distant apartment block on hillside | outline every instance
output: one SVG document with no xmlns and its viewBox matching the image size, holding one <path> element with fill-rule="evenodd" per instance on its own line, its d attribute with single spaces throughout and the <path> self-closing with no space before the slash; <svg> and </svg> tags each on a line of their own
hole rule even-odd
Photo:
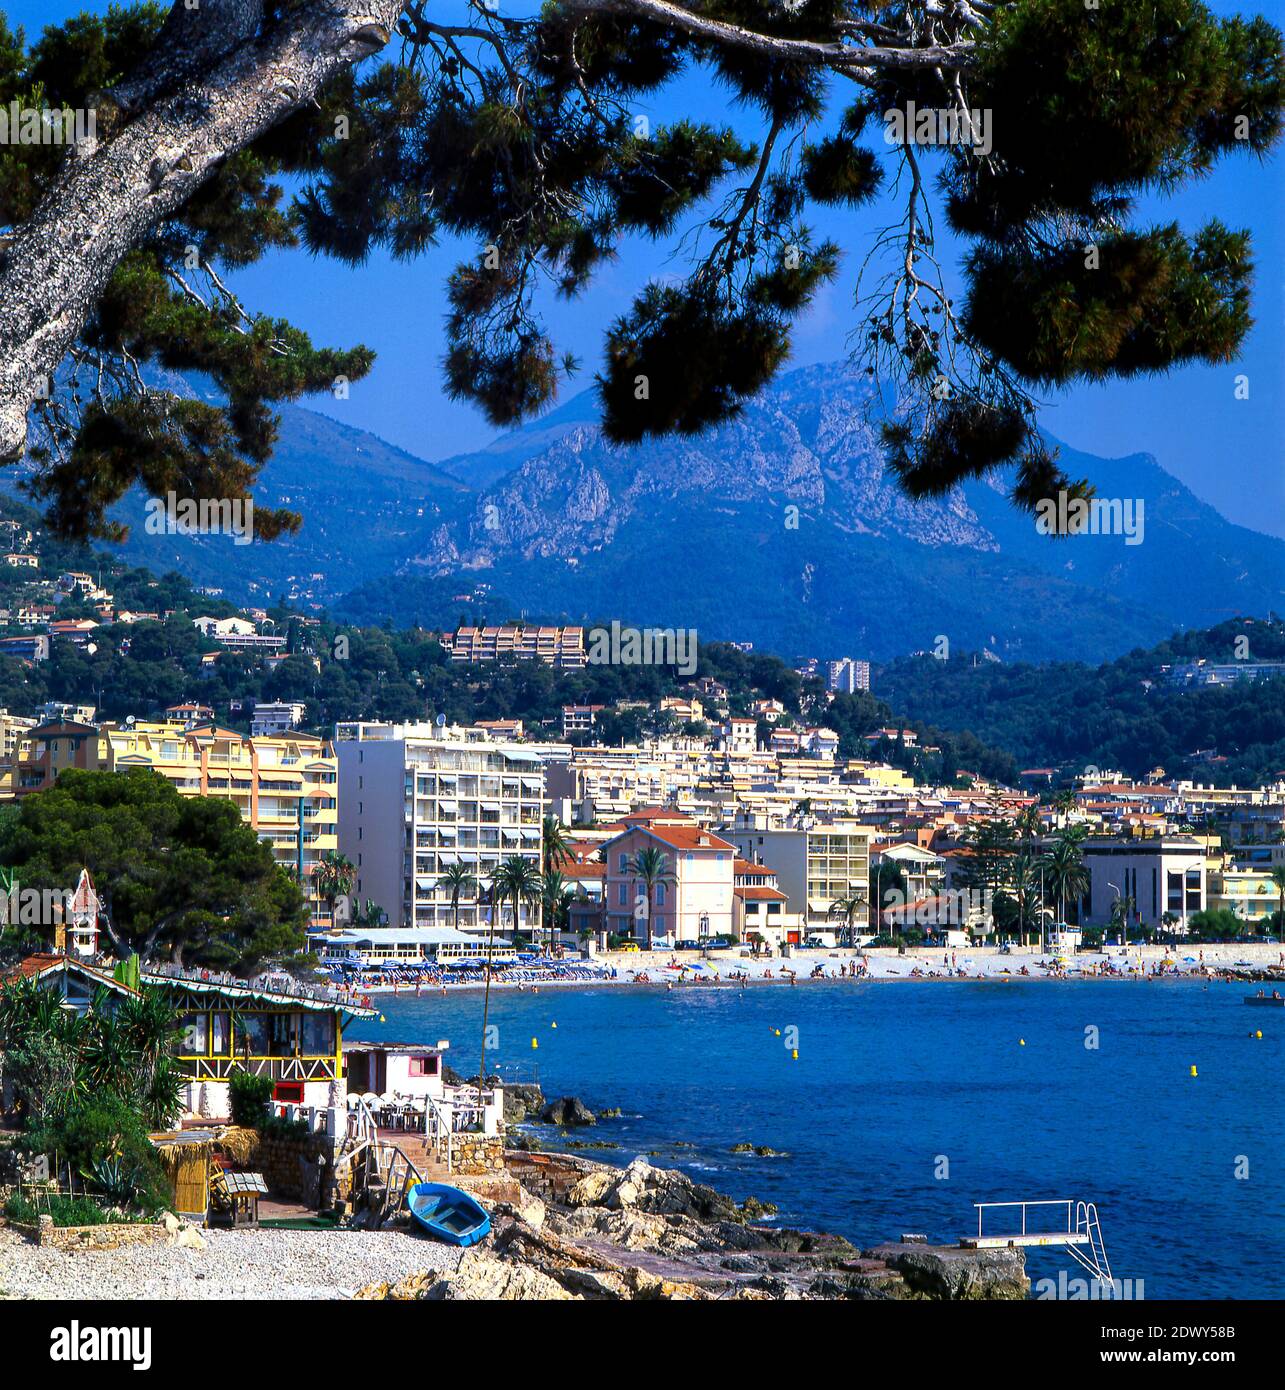
<svg viewBox="0 0 1285 1390">
<path fill-rule="evenodd" d="M 562 707 L 561 716 L 562 735 L 564 739 L 583 733 L 589 733 L 594 729 L 598 716 L 606 706 L 600 705 L 568 705 Z"/>
<path fill-rule="evenodd" d="M 1251 682 L 1276 677 L 1285 677 L 1285 662 L 1263 662 L 1237 661 L 1226 663 L 1214 663 L 1201 659 L 1194 662 L 1161 667 L 1161 673 L 1169 684 L 1181 687 L 1197 687 L 1234 684 L 1239 681 Z"/>
<path fill-rule="evenodd" d="M 303 722 L 307 707 L 303 701 L 275 701 L 271 702 L 256 702 L 251 723 L 251 736 L 277 736 L 297 727 Z"/>
<path fill-rule="evenodd" d="M 529 626 L 509 625 L 481 627 L 464 626 L 451 633 L 441 633 L 440 642 L 454 663 L 475 664 L 503 661 L 537 661 L 567 670 L 583 669 L 587 660 L 583 627 Z"/>
<path fill-rule="evenodd" d="M 845 657 L 828 663 L 827 670 L 827 688 L 833 692 L 853 694 L 860 690 L 868 691 L 870 687 L 870 662 Z"/>
</svg>

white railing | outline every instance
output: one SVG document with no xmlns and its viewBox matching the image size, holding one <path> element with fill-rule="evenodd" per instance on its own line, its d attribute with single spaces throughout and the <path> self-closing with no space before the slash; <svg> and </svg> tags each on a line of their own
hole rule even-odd
<svg viewBox="0 0 1285 1390">
<path fill-rule="evenodd" d="M 1030 1235 L 1045 1235 L 1050 1236 L 1061 1235 L 1072 1236 L 1077 1233 L 1073 1225 L 1072 1211 L 1075 1199 L 1057 1199 L 1037 1201 L 973 1203 L 978 1213 L 978 1239 L 984 1239 L 983 1223 L 985 1211 L 993 1209 L 1021 1209 L 1020 1233 L 1005 1232 L 1004 1234 L 1019 1234 L 1023 1237 Z M 1058 1207 L 1064 1209 L 1067 1217 L 1063 1230 L 1028 1230 L 1027 1209 L 1036 1207 Z"/>
</svg>

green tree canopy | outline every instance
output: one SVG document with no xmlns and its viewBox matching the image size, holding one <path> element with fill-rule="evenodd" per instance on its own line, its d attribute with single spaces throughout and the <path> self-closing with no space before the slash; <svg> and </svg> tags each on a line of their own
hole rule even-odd
<svg viewBox="0 0 1285 1390">
<path fill-rule="evenodd" d="M 249 972 L 268 957 L 299 950 L 305 942 L 303 901 L 299 888 L 275 862 L 271 850 L 243 820 L 230 800 L 182 796 L 163 778 L 146 768 L 115 772 L 65 770 L 51 789 L 23 798 L 18 815 L 0 824 L 0 859 L 24 888 L 72 888 L 82 867 L 88 868 L 104 905 L 108 933 L 119 956 L 136 951 L 145 962 L 165 956 L 176 963 Z"/>
</svg>

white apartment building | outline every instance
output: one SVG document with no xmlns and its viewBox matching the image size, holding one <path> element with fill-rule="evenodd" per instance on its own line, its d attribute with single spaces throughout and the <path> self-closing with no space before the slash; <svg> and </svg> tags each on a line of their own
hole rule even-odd
<svg viewBox="0 0 1285 1390">
<path fill-rule="evenodd" d="M 1168 836 L 1162 838 L 1086 840 L 1083 845 L 1083 861 L 1092 879 L 1082 922 L 1087 925 L 1105 925 L 1110 921 L 1116 899 L 1131 899 L 1135 908 L 1130 923 L 1158 926 L 1166 913 L 1170 913 L 1179 932 L 1185 930 L 1186 919 L 1207 906 L 1206 861 L 1204 845 L 1194 837 Z"/>
<path fill-rule="evenodd" d="M 299 726 L 305 717 L 306 705 L 301 701 L 276 701 L 272 702 L 256 702 L 251 724 L 251 736 L 274 736 L 283 734 Z"/>
<path fill-rule="evenodd" d="M 449 894 L 438 880 L 448 865 L 465 864 L 482 886 L 505 858 L 519 854 L 539 868 L 545 798 L 542 753 L 519 745 L 466 741 L 430 724 L 342 723 L 336 726 L 335 750 L 339 769 L 339 850 L 356 866 L 355 898 L 377 902 L 392 927 L 453 927 L 455 919 Z M 477 889 L 459 896 L 459 927 L 475 929 L 489 921 L 489 907 L 479 902 Z M 529 931 L 540 923 L 539 907 L 522 907 L 518 927 Z M 495 922 L 512 930 L 507 910 Z"/>
<path fill-rule="evenodd" d="M 757 722 L 754 718 L 732 717 L 718 727 L 717 731 L 721 751 L 733 756 L 754 754 L 756 747 Z"/>
<path fill-rule="evenodd" d="M 846 657 L 827 663 L 827 688 L 835 692 L 852 694 L 859 690 L 870 690 L 870 669 L 869 662 Z"/>
<path fill-rule="evenodd" d="M 778 883 L 807 930 L 834 922 L 829 913 L 834 902 L 856 893 L 868 898 L 870 851 L 873 827 L 852 822 L 810 823 L 786 827 L 760 816 L 745 816 L 718 832 L 735 845 L 742 859 L 763 864 L 775 871 Z M 865 930 L 869 921 L 868 903 L 853 925 Z"/>
</svg>

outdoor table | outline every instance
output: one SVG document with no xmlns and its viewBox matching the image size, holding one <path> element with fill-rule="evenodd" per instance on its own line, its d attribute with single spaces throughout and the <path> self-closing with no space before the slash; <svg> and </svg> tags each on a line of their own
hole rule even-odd
<svg viewBox="0 0 1285 1390">
<path fill-rule="evenodd" d="M 262 1175 L 258 1173 L 225 1172 L 224 1176 L 227 1186 L 227 1192 L 232 1204 L 232 1227 L 258 1226 L 258 1203 L 260 1196 L 268 1196 L 268 1189 Z"/>
</svg>

